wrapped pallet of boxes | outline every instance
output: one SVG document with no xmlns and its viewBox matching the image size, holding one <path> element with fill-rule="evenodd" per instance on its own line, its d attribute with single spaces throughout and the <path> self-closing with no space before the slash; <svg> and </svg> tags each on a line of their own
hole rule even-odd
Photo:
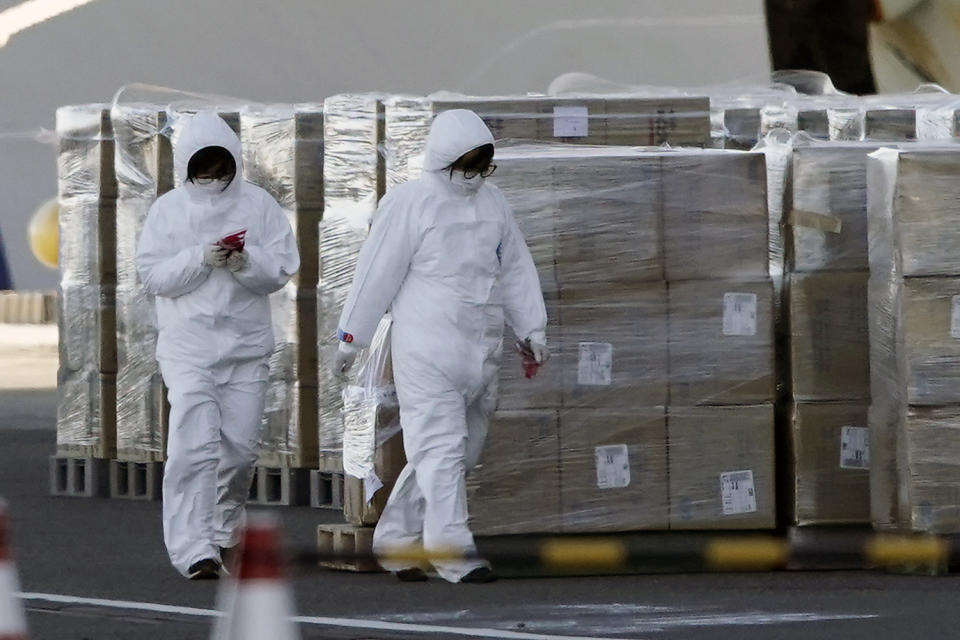
<svg viewBox="0 0 960 640">
<path fill-rule="evenodd" d="M 667 433 L 670 488 L 670 528 L 683 529 L 774 528 L 776 513 L 773 488 L 775 370 L 774 291 L 769 275 L 769 247 L 765 157 L 762 153 L 699 151 L 663 155 L 663 221 L 665 241 L 665 271 L 668 293 L 668 382 Z"/>
<path fill-rule="evenodd" d="M 114 139 L 109 106 L 94 104 L 59 108 L 56 115 L 58 141 L 59 267 L 60 271 L 59 310 L 60 367 L 58 377 L 57 430 L 57 455 L 65 457 L 112 459 L 116 449 L 116 377 L 117 373 L 115 223 L 117 203 L 117 187 L 114 169 Z"/>
<path fill-rule="evenodd" d="M 662 529 L 667 527 L 665 428 L 666 376 L 666 288 L 663 282 L 663 248 L 660 218 L 660 155 L 654 152 L 645 156 L 634 149 L 611 147 L 520 145 L 498 151 L 496 183 L 507 200 L 531 250 L 545 294 L 552 359 L 531 381 L 524 378 L 517 354 L 506 348 L 499 381 L 499 405 L 478 465 L 468 476 L 471 527 L 482 534 Z M 633 468 L 632 480 L 619 471 L 614 479 L 598 481 L 598 468 L 609 470 L 625 462 Z M 627 512 L 639 499 L 646 507 L 635 514 Z M 615 461 L 608 463 L 602 453 L 616 450 Z M 662 495 L 647 489 L 660 486 Z"/>
<path fill-rule="evenodd" d="M 316 294 L 318 275 L 318 230 L 323 211 L 323 107 L 317 103 L 244 108 L 240 116 L 241 132 L 244 154 L 244 178 L 268 191 L 284 210 L 296 234 L 301 258 L 301 269 L 288 286 L 270 296 L 276 345 L 271 357 L 260 464 L 267 467 L 310 468 L 317 466 L 317 388 L 318 384 Z"/>
<path fill-rule="evenodd" d="M 169 138 L 162 133 L 167 125 L 166 113 L 152 105 L 124 104 L 114 106 L 111 117 L 116 138 L 116 159 L 118 183 L 117 226 L 117 336 L 118 342 L 117 413 L 117 459 L 136 462 L 150 462 L 163 460 L 168 410 L 166 404 L 164 387 L 155 358 L 157 333 L 153 297 L 144 290 L 139 280 L 135 259 L 138 239 L 150 207 L 157 198 L 173 188 L 173 160 Z"/>
<path fill-rule="evenodd" d="M 789 387 L 791 398 L 787 453 L 790 463 L 784 467 L 785 494 L 790 510 L 791 525 L 863 524 L 869 523 L 869 451 L 865 413 L 870 399 L 869 377 L 870 371 L 867 294 L 869 275 L 867 244 L 867 156 L 878 148 L 874 143 L 849 142 L 827 144 L 801 143 L 794 147 L 789 209 L 786 217 L 787 325 L 790 370 Z M 849 458 L 850 447 L 855 447 L 861 458 Z"/>
<path fill-rule="evenodd" d="M 473 110 L 485 121 L 496 139 L 596 145 L 628 145 L 635 146 L 667 144 L 704 147 L 710 144 L 710 107 L 708 99 L 695 97 L 575 96 L 556 97 L 536 96 L 476 97 L 441 93 L 425 97 L 392 97 L 386 103 L 386 142 L 388 153 L 387 175 L 389 184 L 399 184 L 419 174 L 423 150 L 433 117 L 443 111 L 460 108 Z"/>
<path fill-rule="evenodd" d="M 358 257 L 379 202 L 385 191 L 385 164 L 381 149 L 383 141 L 383 100 L 376 94 L 346 94 L 327 98 L 324 103 L 325 122 L 323 171 L 324 185 L 324 214 L 318 230 L 318 272 L 316 309 L 318 346 L 318 425 L 319 471 L 326 473 L 342 473 L 342 454 L 344 426 L 343 383 L 332 373 L 332 363 L 337 350 L 339 317 L 352 283 Z"/>
<path fill-rule="evenodd" d="M 875 528 L 944 533 L 960 532 L 960 478 L 955 461 L 960 457 L 957 416 L 960 406 L 960 263 L 956 250 L 958 227 L 957 206 L 960 194 L 955 178 L 960 167 L 960 153 L 948 146 L 905 150 L 882 149 L 870 155 L 868 163 L 868 209 L 871 277 L 868 294 L 870 331 L 872 404 L 869 413 L 871 469 L 871 514 Z"/>
</svg>

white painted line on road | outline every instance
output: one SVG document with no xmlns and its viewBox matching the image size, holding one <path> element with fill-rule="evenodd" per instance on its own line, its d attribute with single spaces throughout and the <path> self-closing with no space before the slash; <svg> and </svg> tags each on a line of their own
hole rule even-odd
<svg viewBox="0 0 960 640">
<path fill-rule="evenodd" d="M 619 640 L 612 638 L 535 634 L 493 629 L 477 629 L 442 626 L 386 622 L 373 620 L 304 616 L 297 616 L 292 619 L 301 624 L 425 634 L 443 633 L 468 637 L 516 640 Z M 23 600 L 52 602 L 56 603 L 141 611 L 199 617 L 215 617 L 223 614 L 215 610 L 150 603 L 80 597 L 56 594 L 34 593 L 16 593 L 15 596 Z"/>
</svg>

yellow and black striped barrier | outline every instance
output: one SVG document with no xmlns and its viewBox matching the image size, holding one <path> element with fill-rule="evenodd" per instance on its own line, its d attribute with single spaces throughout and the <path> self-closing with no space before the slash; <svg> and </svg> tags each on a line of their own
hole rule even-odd
<svg viewBox="0 0 960 640">
<path fill-rule="evenodd" d="M 610 536 L 578 536 L 533 538 L 516 536 L 481 540 L 478 553 L 467 554 L 454 550 L 425 550 L 419 547 L 394 549 L 375 558 L 371 553 L 305 552 L 297 556 L 295 563 L 302 566 L 334 563 L 341 566 L 374 560 L 416 566 L 432 561 L 482 557 L 494 564 L 499 571 L 514 569 L 528 575 L 573 575 L 632 572 L 731 572 L 826 568 L 907 570 L 923 573 L 945 573 L 952 567 L 960 568 L 960 537 L 858 533 L 806 537 L 780 537 L 767 535 L 629 534 Z"/>
</svg>

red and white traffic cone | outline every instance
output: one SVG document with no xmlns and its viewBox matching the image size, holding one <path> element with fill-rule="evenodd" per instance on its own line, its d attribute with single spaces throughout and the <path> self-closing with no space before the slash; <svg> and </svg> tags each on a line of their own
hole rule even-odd
<svg viewBox="0 0 960 640">
<path fill-rule="evenodd" d="M 251 514 L 242 537 L 239 566 L 232 568 L 237 576 L 221 581 L 220 601 L 223 614 L 215 623 L 213 640 L 299 640 L 300 636 L 297 626 L 292 619 L 294 610 L 292 593 L 286 579 L 281 550 L 281 535 L 278 519 L 271 514 Z"/>
<path fill-rule="evenodd" d="M 0 499 L 0 640 L 26 640 L 27 636 L 26 619 L 22 603 L 17 594 L 19 590 L 19 583 L 17 573 L 9 546 L 7 508 L 6 500 Z"/>
</svg>

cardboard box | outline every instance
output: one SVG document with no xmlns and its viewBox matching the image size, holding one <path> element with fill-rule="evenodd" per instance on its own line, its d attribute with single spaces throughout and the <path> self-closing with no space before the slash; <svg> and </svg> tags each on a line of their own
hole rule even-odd
<svg viewBox="0 0 960 640">
<path fill-rule="evenodd" d="M 901 491 L 901 529 L 941 534 L 954 534 L 960 532 L 960 407 L 914 408 L 908 412 L 905 428 L 903 432 L 905 445 L 899 456 Z"/>
<path fill-rule="evenodd" d="M 491 421 L 485 447 L 478 465 L 467 475 L 470 527 L 475 535 L 494 535 L 528 533 L 554 533 L 560 531 L 559 432 L 557 411 L 505 411 L 496 413 Z"/>
<path fill-rule="evenodd" d="M 858 143 L 834 144 L 827 145 L 803 146 L 794 149 L 792 168 L 792 196 L 786 220 L 786 247 L 789 270 L 796 272 L 851 270 L 868 270 L 867 197 L 867 180 L 866 176 L 867 156 L 876 150 L 877 146 Z"/>
<path fill-rule="evenodd" d="M 853 403 L 800 403 L 793 406 L 791 415 L 792 477 L 791 523 L 797 525 L 866 524 L 870 521 L 870 443 L 868 421 L 868 405 Z"/>
<path fill-rule="evenodd" d="M 956 178 L 960 169 L 960 150 L 941 149 L 922 151 L 900 151 L 894 158 L 895 166 L 893 199 L 884 201 L 877 209 L 877 216 L 882 209 L 885 218 L 895 221 L 893 238 L 881 237 L 884 244 L 892 243 L 894 251 L 902 260 L 903 276 L 960 275 L 960 254 L 956 250 L 960 225 L 960 209 L 952 205 L 960 196 L 960 186 Z M 882 196 L 882 185 L 878 185 L 877 194 Z M 871 216 L 875 214 L 871 203 Z"/>
<path fill-rule="evenodd" d="M 776 524 L 774 488 L 774 416 L 772 405 L 734 407 L 669 407 L 667 420 L 670 499 L 670 529 L 773 529 Z"/>
<path fill-rule="evenodd" d="M 903 287 L 903 345 L 906 370 L 905 391 L 910 405 L 939 405 L 960 404 L 960 296 L 960 278 L 910 278 L 905 281 Z"/>
<path fill-rule="evenodd" d="M 664 257 L 661 210 L 661 153 L 618 157 L 587 157 L 555 160 L 553 164 L 553 188 L 556 194 L 556 274 L 561 287 L 589 283 L 620 283 L 625 285 L 664 280 Z"/>
<path fill-rule="evenodd" d="M 673 282 L 669 284 L 669 397 L 671 405 L 732 405 L 759 404 L 772 401 L 775 393 L 775 355 L 773 321 L 773 289 L 770 281 L 752 282 L 719 281 Z"/>
<path fill-rule="evenodd" d="M 761 153 L 747 153 L 723 151 L 685 151 L 664 154 L 662 163 L 665 248 L 665 274 L 668 281 L 707 279 L 745 279 L 766 277 L 768 273 L 769 232 L 768 225 L 765 156 Z"/>
<path fill-rule="evenodd" d="M 651 283 L 628 288 L 585 287 L 562 289 L 560 310 L 561 334 L 559 363 L 563 374 L 562 403 L 565 408 L 628 409 L 637 406 L 664 406 L 667 397 L 666 290 L 663 283 Z"/>
<path fill-rule="evenodd" d="M 759 141 L 761 125 L 761 110 L 757 108 L 736 108 L 724 110 L 724 126 L 727 131 L 723 148 L 749 151 Z"/>
<path fill-rule="evenodd" d="M 826 109 L 802 109 L 798 111 L 797 122 L 798 131 L 803 131 L 816 138 L 827 140 L 830 136 L 828 115 Z"/>
<path fill-rule="evenodd" d="M 666 418 L 663 406 L 619 412 L 596 410 L 563 410 L 560 415 L 560 464 L 562 527 L 563 532 L 629 531 L 647 529 L 666 529 L 668 525 L 668 493 L 666 442 Z"/>
<path fill-rule="evenodd" d="M 789 277 L 790 374 L 793 397 L 798 400 L 817 401 L 870 399 L 870 370 L 867 291 L 869 272 L 834 272 L 834 273 L 794 274 Z"/>
<path fill-rule="evenodd" d="M 865 114 L 864 137 L 867 140 L 886 142 L 913 141 L 917 139 L 916 110 L 912 108 L 904 108 L 902 109 L 868 109 Z"/>
</svg>

